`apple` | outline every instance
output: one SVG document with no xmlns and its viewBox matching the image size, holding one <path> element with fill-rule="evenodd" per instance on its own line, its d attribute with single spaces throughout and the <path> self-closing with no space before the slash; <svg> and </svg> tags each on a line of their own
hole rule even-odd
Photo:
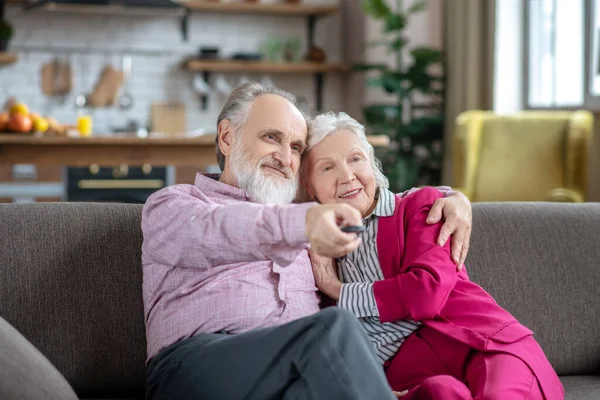
<svg viewBox="0 0 600 400">
<path fill-rule="evenodd" d="M 11 116 L 7 126 L 9 131 L 20 133 L 27 133 L 31 131 L 32 127 L 32 122 L 31 118 L 27 115 L 21 114 L 15 114 Z"/>
<path fill-rule="evenodd" d="M 0 132 L 5 131 L 8 129 L 8 123 L 10 118 L 8 112 L 0 112 Z"/>
</svg>

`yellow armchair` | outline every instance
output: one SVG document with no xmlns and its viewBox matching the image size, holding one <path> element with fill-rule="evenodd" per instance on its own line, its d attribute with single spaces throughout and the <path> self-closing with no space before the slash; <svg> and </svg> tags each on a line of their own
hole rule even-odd
<svg viewBox="0 0 600 400">
<path fill-rule="evenodd" d="M 578 110 L 573 112 L 527 111 L 509 115 L 497 115 L 489 111 L 472 110 L 461 113 L 456 120 L 452 138 L 453 186 L 464 193 L 472 201 L 549 201 L 584 202 L 587 186 L 588 162 L 593 130 L 593 117 L 590 112 Z"/>
</svg>

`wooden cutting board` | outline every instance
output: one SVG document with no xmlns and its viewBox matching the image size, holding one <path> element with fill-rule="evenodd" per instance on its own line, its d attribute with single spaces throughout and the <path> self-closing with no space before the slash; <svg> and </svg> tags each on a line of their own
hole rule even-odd
<svg viewBox="0 0 600 400">
<path fill-rule="evenodd" d="M 66 95 L 70 93 L 72 89 L 72 68 L 70 62 L 59 62 L 59 69 L 58 73 L 60 78 L 60 86 L 59 93 L 62 95 Z"/>
<path fill-rule="evenodd" d="M 48 96 L 54 96 L 55 92 L 55 71 L 56 63 L 52 62 L 48 62 L 43 65 L 41 69 L 41 84 L 43 93 Z"/>
<path fill-rule="evenodd" d="M 56 59 L 42 65 L 42 67 L 40 71 L 42 91 L 45 95 L 49 96 L 66 95 L 72 91 L 72 73 L 71 64 L 66 62 L 62 62 Z"/>
<path fill-rule="evenodd" d="M 92 92 L 89 97 L 90 104 L 94 107 L 102 107 L 114 105 L 119 89 L 123 82 L 124 76 L 123 72 L 118 70 L 108 64 L 103 70 Z"/>
<path fill-rule="evenodd" d="M 178 103 L 153 103 L 151 106 L 151 131 L 153 132 L 173 134 L 183 134 L 187 132 L 186 115 L 185 105 Z"/>
</svg>

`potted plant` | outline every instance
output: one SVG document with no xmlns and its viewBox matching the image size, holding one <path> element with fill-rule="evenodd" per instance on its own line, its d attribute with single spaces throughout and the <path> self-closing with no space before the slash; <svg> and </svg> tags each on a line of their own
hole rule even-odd
<svg viewBox="0 0 600 400">
<path fill-rule="evenodd" d="M 438 185 L 441 179 L 444 97 L 444 85 L 443 56 L 441 50 L 423 46 L 410 48 L 405 29 L 412 14 L 424 11 L 427 2 L 423 0 L 412 1 L 410 7 L 404 8 L 402 0 L 396 0 L 396 10 L 391 9 L 387 0 L 363 0 L 363 9 L 372 18 L 382 25 L 382 38 L 370 45 L 387 47 L 388 54 L 394 54 L 395 63 L 375 63 L 355 65 L 354 71 L 370 71 L 366 84 L 370 87 L 380 88 L 391 97 L 389 101 L 366 105 L 363 109 L 366 127 L 370 134 L 388 135 L 391 140 L 391 147 L 382 154 L 378 154 L 384 170 L 390 181 L 390 188 L 395 191 L 401 191 L 408 188 L 423 185 Z"/>
<path fill-rule="evenodd" d="M 1 20 L 0 23 L 0 52 L 2 52 L 7 51 L 9 42 L 13 35 L 13 29 L 11 25 L 5 20 Z"/>
</svg>

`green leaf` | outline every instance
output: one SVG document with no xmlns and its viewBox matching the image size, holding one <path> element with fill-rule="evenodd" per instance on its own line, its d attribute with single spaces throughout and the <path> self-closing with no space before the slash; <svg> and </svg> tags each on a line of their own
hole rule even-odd
<svg viewBox="0 0 600 400">
<path fill-rule="evenodd" d="M 432 88 L 432 79 L 422 67 L 418 65 L 413 64 L 407 71 L 407 79 L 410 83 L 411 89 L 421 91 L 419 92 L 425 93 L 429 92 Z"/>
<path fill-rule="evenodd" d="M 412 49 L 410 53 L 415 63 L 429 65 L 441 62 L 442 60 L 442 52 L 438 50 L 427 47 L 419 47 Z"/>
<path fill-rule="evenodd" d="M 361 71 L 380 70 L 384 70 L 388 68 L 385 64 L 356 64 L 351 68 L 355 71 Z"/>
<path fill-rule="evenodd" d="M 401 114 L 401 108 L 393 104 L 373 104 L 363 108 L 363 112 L 367 126 L 368 126 L 370 131 L 374 131 L 376 126 L 379 134 L 389 134 L 394 129 L 396 120 L 400 118 Z"/>
<path fill-rule="evenodd" d="M 385 25 L 384 32 L 389 33 L 389 32 L 400 31 L 406 27 L 407 22 L 407 18 L 406 14 L 401 13 L 395 14 L 397 13 L 392 13 L 385 18 Z"/>
<path fill-rule="evenodd" d="M 425 10 L 427 5 L 425 0 L 419 0 L 421 1 L 416 1 L 408 8 L 407 12 L 411 14 L 413 13 L 417 13 Z"/>
<path fill-rule="evenodd" d="M 404 89 L 402 80 L 397 73 L 387 71 L 382 74 L 382 84 L 383 88 L 388 94 L 395 93 L 401 93 Z"/>
<path fill-rule="evenodd" d="M 386 93 L 390 94 L 394 93 L 398 93 L 403 96 L 405 95 L 406 89 L 402 78 L 399 73 L 391 71 L 384 71 L 380 76 L 367 78 L 366 82 L 368 87 L 382 88 Z"/>
<path fill-rule="evenodd" d="M 393 40 L 390 44 L 390 49 L 394 51 L 398 51 L 402 50 L 403 47 L 408 44 L 408 39 L 405 38 L 401 36 Z"/>
<path fill-rule="evenodd" d="M 385 0 L 363 0 L 362 7 L 365 12 L 366 13 L 377 19 L 387 19 L 392 13 L 391 9 L 387 5 Z"/>
</svg>

